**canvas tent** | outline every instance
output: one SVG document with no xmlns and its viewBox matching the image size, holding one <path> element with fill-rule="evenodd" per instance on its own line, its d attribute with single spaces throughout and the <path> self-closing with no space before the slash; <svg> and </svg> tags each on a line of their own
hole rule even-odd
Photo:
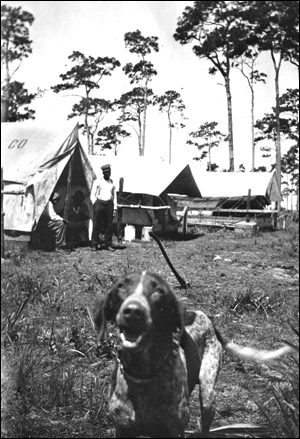
<svg viewBox="0 0 300 439">
<path fill-rule="evenodd" d="M 189 209 L 188 216 L 188 223 L 191 225 L 210 225 L 234 227 L 235 224 L 247 218 L 253 218 L 258 225 L 262 228 L 272 227 L 272 215 L 278 211 L 265 210 L 265 207 L 269 205 L 274 201 L 281 201 L 281 196 L 275 170 L 271 173 L 263 172 L 206 172 L 200 171 L 198 164 L 191 164 L 190 166 L 201 195 L 197 198 L 170 194 L 177 206 L 177 214 L 180 215 L 180 213 L 187 205 Z"/>
<path fill-rule="evenodd" d="M 168 196 L 169 193 L 186 194 L 193 197 L 199 197 L 200 193 L 188 164 L 182 165 L 170 165 L 158 160 L 152 160 L 146 157 L 138 157 L 126 160 L 115 157 L 91 156 L 90 160 L 97 175 L 102 178 L 101 166 L 110 163 L 112 171 L 111 176 L 116 186 L 118 194 L 118 205 L 121 206 L 122 212 L 121 223 L 148 226 L 154 226 L 154 230 L 159 231 L 171 221 L 177 222 L 175 205 Z M 147 209 L 138 206 L 150 206 Z M 128 208 L 124 207 L 128 204 Z"/>
<path fill-rule="evenodd" d="M 4 188 L 3 193 L 4 225 L 5 234 L 10 232 L 28 234 L 34 230 L 54 188 L 58 189 L 62 196 L 61 204 L 65 199 L 70 166 L 72 171 L 70 187 L 71 191 L 70 196 L 79 188 L 83 191 L 88 200 L 93 181 L 96 177 L 88 158 L 80 143 L 78 135 L 78 126 L 72 126 L 72 132 L 70 125 L 66 124 L 63 129 L 49 125 L 48 127 L 42 127 L 34 122 L 19 122 L 15 123 L 1 123 L 1 150 Z"/>
<path fill-rule="evenodd" d="M 191 165 L 192 172 L 201 194 L 203 209 L 206 203 L 207 208 L 242 208 L 245 204 L 250 190 L 251 199 L 250 208 L 255 209 L 262 209 L 273 201 L 281 201 L 282 199 L 276 175 L 276 170 L 270 173 L 266 172 L 201 172 L 195 164 Z"/>
<path fill-rule="evenodd" d="M 111 177 L 117 186 L 120 178 L 124 178 L 123 187 L 123 191 L 127 193 L 131 193 L 148 194 L 159 197 L 166 193 L 171 192 L 183 194 L 188 194 L 192 196 L 200 196 L 198 188 L 191 172 L 190 165 L 170 165 L 158 160 L 148 159 L 147 157 L 141 156 L 125 160 L 118 157 L 90 156 L 91 163 L 96 174 L 100 177 L 102 177 L 101 165 L 107 164 L 111 164 Z"/>
</svg>

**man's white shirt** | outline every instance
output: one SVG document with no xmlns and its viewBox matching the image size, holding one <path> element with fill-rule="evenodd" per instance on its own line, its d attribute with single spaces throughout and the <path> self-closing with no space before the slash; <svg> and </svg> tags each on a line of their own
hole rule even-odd
<svg viewBox="0 0 300 439">
<path fill-rule="evenodd" d="M 103 178 L 101 178 L 94 181 L 91 193 L 91 201 L 93 205 L 98 198 L 98 200 L 107 201 L 112 200 L 114 204 L 114 209 L 117 209 L 117 197 L 115 185 L 111 179 L 106 180 Z"/>
</svg>

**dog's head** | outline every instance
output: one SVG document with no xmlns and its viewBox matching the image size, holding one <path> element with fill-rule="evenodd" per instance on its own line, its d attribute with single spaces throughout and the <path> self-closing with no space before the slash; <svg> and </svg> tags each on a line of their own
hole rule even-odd
<svg viewBox="0 0 300 439">
<path fill-rule="evenodd" d="M 134 272 L 123 276 L 116 281 L 102 303 L 100 309 L 95 318 L 96 325 L 99 329 L 99 339 L 103 337 L 107 321 L 115 322 L 120 332 L 121 348 L 129 350 L 137 350 L 143 346 L 149 334 L 153 334 L 170 335 L 174 332 L 182 332 L 184 328 L 183 317 L 183 311 L 180 304 L 166 282 L 156 274 L 146 271 L 142 272 Z"/>
</svg>

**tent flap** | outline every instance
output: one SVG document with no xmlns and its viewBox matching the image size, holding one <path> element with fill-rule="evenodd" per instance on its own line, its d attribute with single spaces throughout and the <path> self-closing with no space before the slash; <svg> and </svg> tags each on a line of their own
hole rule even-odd
<svg viewBox="0 0 300 439">
<path fill-rule="evenodd" d="M 77 179 L 85 180 L 85 186 L 90 193 L 92 183 L 96 176 L 78 138 L 78 125 L 73 126 L 67 138 L 61 136 L 66 130 L 66 125 L 61 129 L 54 127 L 41 127 L 34 122 L 19 122 L 17 123 L 1 123 L 2 158 L 4 191 L 8 192 L 9 188 L 17 188 L 20 194 L 4 193 L 3 197 L 4 219 L 4 229 L 8 230 L 29 232 L 34 229 L 58 181 L 63 175 L 71 156 L 76 155 L 76 151 L 80 150 L 77 156 L 81 161 L 81 167 L 84 174 Z"/>
</svg>

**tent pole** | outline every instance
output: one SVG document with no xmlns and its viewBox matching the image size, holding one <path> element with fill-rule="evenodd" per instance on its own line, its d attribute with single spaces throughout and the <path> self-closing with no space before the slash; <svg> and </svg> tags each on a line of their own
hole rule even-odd
<svg viewBox="0 0 300 439">
<path fill-rule="evenodd" d="M 70 203 L 71 193 L 71 188 L 73 169 L 73 165 L 75 150 L 74 151 L 70 158 L 69 165 L 68 174 L 67 185 L 67 189 L 65 203 L 64 210 L 64 214 L 63 216 L 64 220 L 68 220 L 69 207 Z M 65 224 L 64 231 L 64 245 L 66 245 L 66 226 Z"/>
<path fill-rule="evenodd" d="M 189 207 L 187 206 L 186 205 L 183 211 L 183 234 L 186 235 L 188 231 L 188 215 Z"/>
<path fill-rule="evenodd" d="M 121 228 L 122 214 L 122 208 L 118 206 L 117 209 L 117 231 L 118 243 L 120 244 L 122 241 L 122 232 Z M 121 200 L 123 196 L 124 179 L 122 176 L 119 180 L 119 189 L 118 194 L 120 198 Z"/>
<path fill-rule="evenodd" d="M 251 189 L 248 189 L 247 204 L 246 222 L 250 222 L 249 210 L 250 210 L 251 194 Z"/>
</svg>

